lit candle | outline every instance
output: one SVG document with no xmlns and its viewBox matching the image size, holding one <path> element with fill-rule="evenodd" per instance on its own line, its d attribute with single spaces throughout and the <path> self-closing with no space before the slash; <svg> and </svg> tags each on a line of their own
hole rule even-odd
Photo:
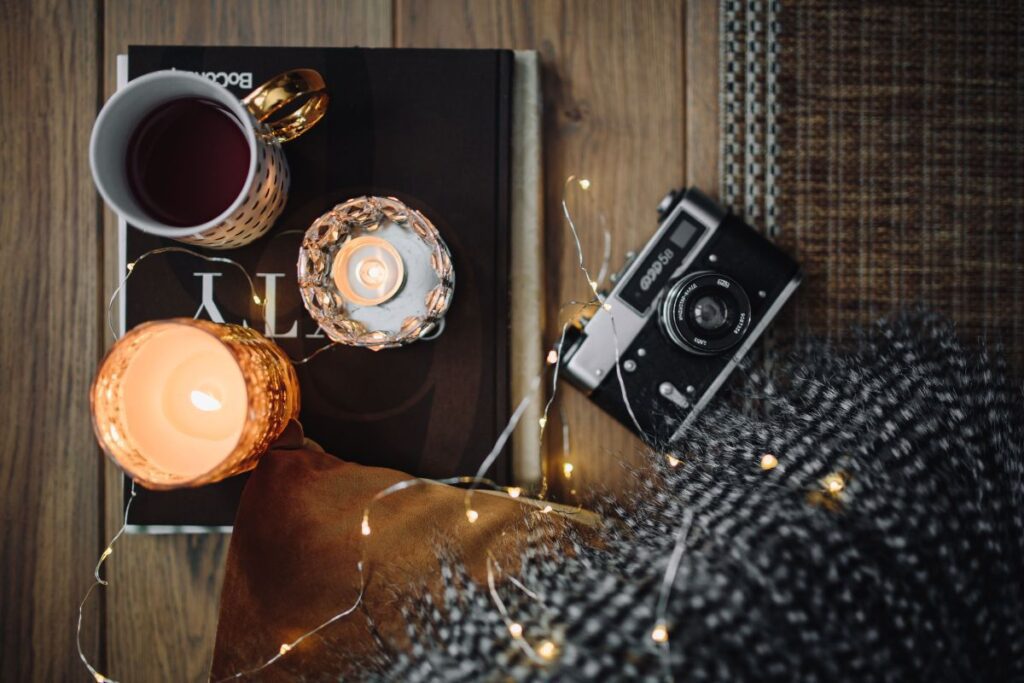
<svg viewBox="0 0 1024 683">
<path fill-rule="evenodd" d="M 358 197 L 338 205 L 314 221 L 306 233 L 299 252 L 298 285 L 306 308 L 331 340 L 339 343 L 377 350 L 394 347 L 440 334 L 453 295 L 455 278 L 449 250 L 437 229 L 427 217 L 392 197 Z"/>
<path fill-rule="evenodd" d="M 332 275 L 334 282 L 342 296 L 351 302 L 363 306 L 379 305 L 391 299 L 402 286 L 404 278 L 404 264 L 397 250 L 388 242 L 380 237 L 370 236 L 352 237 L 343 245 L 333 262 Z"/>
<path fill-rule="evenodd" d="M 150 488 L 172 488 L 210 483 L 254 467 L 259 456 L 298 412 L 297 378 L 290 362 L 280 349 L 250 328 L 186 319 L 150 322 L 134 329 L 113 347 L 101 366 L 92 390 L 94 426 L 103 449 L 138 482 Z"/>
</svg>

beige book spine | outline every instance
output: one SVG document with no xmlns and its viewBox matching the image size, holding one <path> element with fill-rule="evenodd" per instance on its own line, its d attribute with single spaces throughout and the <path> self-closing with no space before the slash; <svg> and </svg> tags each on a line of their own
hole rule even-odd
<svg viewBox="0 0 1024 683">
<path fill-rule="evenodd" d="M 514 407 L 529 393 L 531 383 L 543 366 L 543 332 L 544 300 L 543 277 L 543 180 L 541 158 L 542 129 L 542 110 L 539 57 L 535 51 L 516 51 L 513 81 L 511 229 L 511 337 L 510 341 L 511 387 L 510 405 Z M 527 486 L 539 482 L 542 475 L 542 453 L 539 424 L 545 393 L 543 386 L 523 415 L 512 441 L 513 477 L 518 484 Z"/>
</svg>

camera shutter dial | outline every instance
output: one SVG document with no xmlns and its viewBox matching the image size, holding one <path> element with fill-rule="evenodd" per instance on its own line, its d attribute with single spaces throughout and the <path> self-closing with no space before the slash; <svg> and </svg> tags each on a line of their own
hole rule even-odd
<svg viewBox="0 0 1024 683">
<path fill-rule="evenodd" d="M 685 276 L 673 284 L 668 290 L 659 308 L 659 319 L 662 329 L 672 342 L 689 352 L 702 355 L 713 355 L 734 347 L 742 338 L 750 325 L 751 311 L 749 299 L 739 283 L 727 276 L 709 271 L 702 271 Z"/>
</svg>

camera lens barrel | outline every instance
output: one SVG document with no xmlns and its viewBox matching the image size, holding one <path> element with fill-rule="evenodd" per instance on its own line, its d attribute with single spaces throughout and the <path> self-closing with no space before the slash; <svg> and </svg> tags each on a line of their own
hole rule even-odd
<svg viewBox="0 0 1024 683">
<path fill-rule="evenodd" d="M 733 347 L 741 340 L 749 327 L 751 318 L 751 310 L 749 298 L 739 283 L 727 276 L 709 271 L 701 271 L 684 276 L 669 287 L 659 307 L 659 322 L 667 337 L 678 346 L 689 352 L 701 355 L 714 355 Z"/>
</svg>

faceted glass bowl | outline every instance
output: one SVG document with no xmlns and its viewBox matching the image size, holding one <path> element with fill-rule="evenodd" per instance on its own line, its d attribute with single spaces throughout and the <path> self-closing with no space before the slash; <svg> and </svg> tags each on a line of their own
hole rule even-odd
<svg viewBox="0 0 1024 683">
<path fill-rule="evenodd" d="M 317 219 L 306 232 L 300 249 L 298 263 L 298 284 L 306 308 L 330 339 L 339 343 L 378 350 L 404 345 L 436 332 L 450 305 L 454 290 L 455 277 L 449 250 L 435 226 L 422 214 L 392 197 L 358 197 L 340 204 Z M 333 277 L 334 263 L 346 242 L 365 235 L 381 237 L 393 245 L 402 256 L 405 281 L 391 300 L 373 305 L 362 305 L 344 297 Z"/>
</svg>

